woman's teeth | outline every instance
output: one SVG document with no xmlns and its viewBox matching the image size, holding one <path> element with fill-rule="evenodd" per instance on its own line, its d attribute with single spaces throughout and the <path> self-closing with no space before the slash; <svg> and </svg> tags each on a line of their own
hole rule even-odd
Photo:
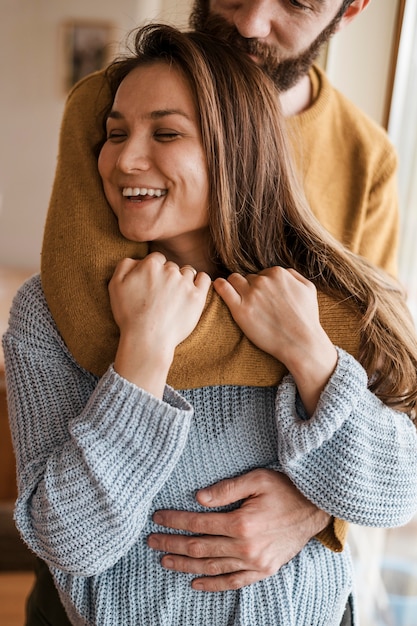
<svg viewBox="0 0 417 626">
<path fill-rule="evenodd" d="M 123 188 L 122 195 L 126 197 L 149 196 L 154 197 L 152 196 L 158 197 L 166 195 L 167 191 L 162 189 L 140 188 Z"/>
</svg>

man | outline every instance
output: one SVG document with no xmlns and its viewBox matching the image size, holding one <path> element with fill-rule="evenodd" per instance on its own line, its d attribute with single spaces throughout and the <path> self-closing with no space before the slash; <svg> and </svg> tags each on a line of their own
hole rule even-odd
<svg viewBox="0 0 417 626">
<path fill-rule="evenodd" d="M 396 259 L 398 218 L 396 188 L 396 156 L 384 132 L 332 88 L 323 72 L 312 65 L 320 49 L 336 31 L 347 25 L 369 4 L 369 0 L 196 0 L 190 20 L 192 28 L 205 30 L 207 17 L 212 13 L 221 15 L 236 28 L 236 44 L 253 57 L 275 81 L 281 92 L 281 105 L 293 134 L 298 165 L 304 178 L 306 192 L 312 208 L 323 225 L 351 249 L 392 273 L 396 274 Z M 157 521 L 167 526 L 209 536 L 198 540 L 174 535 L 159 535 L 150 539 L 150 545 L 171 554 L 161 559 L 164 566 L 206 576 L 199 581 L 205 590 L 217 591 L 246 585 L 274 572 L 301 549 L 303 532 L 306 539 L 325 527 L 323 513 L 309 509 L 306 502 L 296 501 L 292 486 L 284 477 L 266 470 L 257 470 L 239 478 L 228 480 L 200 493 L 199 502 L 207 506 L 220 506 L 243 500 L 242 506 L 233 514 L 201 514 L 162 512 Z M 300 525 L 299 504 L 306 514 L 305 525 Z M 297 534 L 292 526 L 293 513 Z M 221 536 L 212 541 L 212 534 Z"/>
<path fill-rule="evenodd" d="M 204 29 L 207 16 L 211 13 L 220 15 L 236 28 L 236 43 L 270 74 L 280 88 L 282 109 L 287 117 L 296 159 L 312 209 L 324 226 L 346 245 L 392 273 L 396 272 L 395 258 L 397 242 L 396 156 L 384 132 L 332 88 L 324 73 L 312 65 L 320 48 L 336 31 L 344 27 L 365 9 L 370 0 L 196 0 L 191 17 L 191 27 Z M 323 530 L 329 547 L 338 550 L 343 548 L 344 533 L 335 530 L 329 515 L 307 500 L 285 476 L 269 469 L 259 468 L 241 477 L 227 479 L 196 494 L 198 501 L 208 509 L 205 513 L 162 511 L 156 514 L 155 521 L 162 526 L 194 534 L 156 534 L 149 538 L 149 547 L 168 553 L 160 560 L 164 567 L 197 575 L 192 585 L 204 591 L 220 591 L 242 587 L 272 574 L 291 559 L 314 536 Z M 69 96 L 61 133 L 60 155 L 46 228 L 54 219 L 54 207 L 59 203 L 96 202 L 96 190 L 100 188 L 94 147 L 99 141 L 103 130 L 96 122 L 107 98 L 102 75 L 97 74 L 82 81 Z M 229 513 L 210 512 L 211 508 L 240 502 L 240 506 Z M 84 160 L 71 161 L 69 151 L 74 144 Z"/>
</svg>

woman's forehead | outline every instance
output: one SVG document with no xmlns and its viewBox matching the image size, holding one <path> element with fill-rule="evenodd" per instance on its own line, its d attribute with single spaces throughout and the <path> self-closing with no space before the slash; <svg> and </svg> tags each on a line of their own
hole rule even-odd
<svg viewBox="0 0 417 626">
<path fill-rule="evenodd" d="M 121 82 L 115 96 L 113 110 L 118 110 L 126 107 L 149 112 L 163 110 L 173 110 L 178 109 L 190 117 L 194 117 L 196 108 L 191 88 L 183 72 L 176 66 L 163 61 L 156 62 L 135 67 Z"/>
</svg>

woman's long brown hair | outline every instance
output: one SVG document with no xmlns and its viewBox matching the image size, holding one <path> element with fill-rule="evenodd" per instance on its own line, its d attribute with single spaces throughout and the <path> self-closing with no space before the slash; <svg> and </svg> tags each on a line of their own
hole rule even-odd
<svg viewBox="0 0 417 626">
<path fill-rule="evenodd" d="M 185 75 L 193 92 L 200 119 L 202 140 L 207 160 L 210 188 L 210 224 L 213 257 L 223 272 L 255 273 L 265 268 L 277 265 L 294 268 L 314 283 L 319 290 L 351 302 L 361 313 L 361 347 L 359 359 L 369 375 L 371 388 L 387 405 L 412 413 L 417 400 L 417 339 L 402 290 L 398 283 L 343 247 L 321 226 L 311 212 L 294 169 L 277 91 L 262 70 L 227 42 L 227 27 L 224 26 L 221 40 L 206 33 L 189 32 L 183 33 L 169 26 L 152 24 L 136 31 L 132 56 L 114 62 L 107 72 L 113 95 L 124 77 L 138 65 L 162 61 L 173 65 Z M 220 24 L 213 17 L 213 26 L 218 34 Z"/>
</svg>

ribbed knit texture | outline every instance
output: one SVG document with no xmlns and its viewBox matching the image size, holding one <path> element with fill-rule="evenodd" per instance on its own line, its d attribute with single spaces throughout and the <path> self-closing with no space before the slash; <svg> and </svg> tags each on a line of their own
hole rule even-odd
<svg viewBox="0 0 417 626">
<path fill-rule="evenodd" d="M 353 583 L 349 551 L 334 553 L 314 539 L 274 576 L 239 591 L 203 593 L 190 589 L 192 576 L 162 569 L 159 554 L 146 546 L 148 533 L 160 530 L 151 520 L 152 512 L 161 508 L 201 510 L 195 499 L 195 491 L 222 478 L 240 474 L 258 466 L 284 470 L 307 497 L 334 516 L 367 525 L 392 526 L 407 522 L 417 509 L 417 433 L 407 416 L 385 408 L 367 389 L 366 375 L 359 364 L 341 349 L 338 364 L 310 421 L 304 419 L 292 377 L 287 375 L 278 387 L 214 386 L 177 391 L 167 386 L 163 402 L 119 377 L 110 367 L 101 379 L 83 370 L 69 353 L 58 332 L 45 301 L 38 276 L 23 285 L 13 304 L 9 329 L 3 339 L 5 355 L 10 418 L 19 474 L 19 494 L 15 514 L 17 526 L 30 548 L 49 565 L 68 615 L 75 625 L 215 626 L 338 626 Z"/>
</svg>

